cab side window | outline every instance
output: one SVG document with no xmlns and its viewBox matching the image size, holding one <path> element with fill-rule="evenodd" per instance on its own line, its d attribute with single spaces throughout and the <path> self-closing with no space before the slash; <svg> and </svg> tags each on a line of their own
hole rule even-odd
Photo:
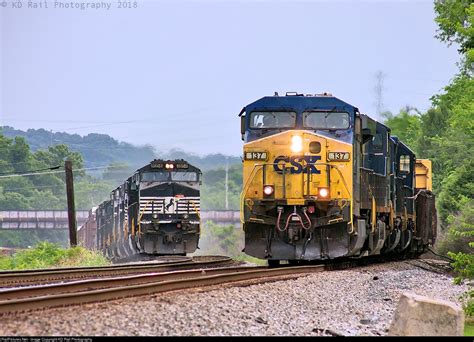
<svg viewBox="0 0 474 342">
<path fill-rule="evenodd" d="M 400 156 L 399 167 L 399 171 L 402 172 L 409 173 L 410 171 L 410 157 L 407 155 L 402 155 Z"/>
<path fill-rule="evenodd" d="M 377 152 L 383 151 L 383 134 L 381 133 L 377 133 L 373 139 L 373 141 L 372 143 L 375 151 L 379 151 Z"/>
</svg>

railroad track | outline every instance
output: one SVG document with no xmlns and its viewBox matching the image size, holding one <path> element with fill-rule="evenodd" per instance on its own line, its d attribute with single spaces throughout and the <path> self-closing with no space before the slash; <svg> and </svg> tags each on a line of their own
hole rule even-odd
<svg viewBox="0 0 474 342">
<path fill-rule="evenodd" d="M 232 262 L 231 258 L 215 256 L 204 256 L 199 260 L 178 262 L 169 260 L 158 265 L 154 263 L 146 265 L 133 263 L 134 273 L 122 273 L 117 275 L 110 271 L 107 277 L 102 272 L 100 278 L 79 280 L 57 283 L 0 289 L 0 315 L 16 312 L 98 302 L 136 296 L 207 286 L 211 286 L 229 283 L 252 283 L 299 277 L 304 274 L 357 267 L 381 262 L 380 259 L 366 260 L 354 260 L 342 262 L 313 265 L 285 266 L 277 268 L 262 266 L 243 266 L 221 267 L 228 262 Z M 420 264 L 420 258 L 408 261 L 412 263 Z M 120 265 L 124 270 L 128 270 L 127 265 Z M 206 268 L 217 265 L 221 266 L 213 268 Z M 31 276 L 31 272 L 22 272 L 27 274 Z M 80 268 L 84 271 L 89 271 L 89 269 Z M 102 267 L 102 271 L 109 272 Z M 49 273 L 45 271 L 41 273 Z"/>
<path fill-rule="evenodd" d="M 419 258 L 421 259 L 414 259 L 406 261 L 405 262 L 416 267 L 432 272 L 440 274 L 450 274 L 452 273 L 454 269 L 453 268 L 448 261 L 431 259 L 423 259 Z"/>
<path fill-rule="evenodd" d="M 0 290 L 0 314 L 71 305 L 83 304 L 156 293 L 229 283 L 255 281 L 259 282 L 291 277 L 292 278 L 311 273 L 324 271 L 326 269 L 324 265 L 316 266 L 297 266 L 277 268 L 269 268 L 265 266 L 249 266 L 191 270 L 169 272 L 78 281 L 68 283 L 43 285 L 11 289 Z"/>
<path fill-rule="evenodd" d="M 165 272 L 179 269 L 207 267 L 232 263 L 233 261 L 230 257 L 222 256 L 197 256 L 193 258 L 189 257 L 167 257 L 157 261 L 146 263 L 134 263 L 117 265 L 94 267 L 80 267 L 12 271 L 13 272 L 5 271 L 0 272 L 0 287 L 27 286 L 34 284 L 45 284 L 54 282 L 75 280 L 80 279 L 107 277 L 136 274 L 154 272 Z"/>
</svg>

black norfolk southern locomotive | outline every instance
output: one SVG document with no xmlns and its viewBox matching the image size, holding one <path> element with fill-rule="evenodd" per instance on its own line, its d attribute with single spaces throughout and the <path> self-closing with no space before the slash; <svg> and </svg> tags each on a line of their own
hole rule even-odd
<svg viewBox="0 0 474 342">
<path fill-rule="evenodd" d="M 434 198 L 431 188 L 431 161 L 416 159 L 415 154 L 401 141 L 391 134 L 390 128 L 359 112 L 357 108 L 329 94 L 313 95 L 289 94 L 282 96 L 274 96 L 264 97 L 244 107 L 240 114 L 243 145 L 243 190 L 241 198 L 241 219 L 245 235 L 245 253 L 277 264 L 281 260 L 318 260 L 342 257 L 359 257 L 383 254 L 414 255 L 422 253 L 429 245 L 434 244 L 436 236 L 436 213 Z"/>
<path fill-rule="evenodd" d="M 110 258 L 123 258 L 136 254 L 171 255 L 184 255 L 188 253 L 192 253 L 197 249 L 200 235 L 200 195 L 201 171 L 184 160 L 163 161 L 154 159 L 151 163 L 139 169 L 121 185 L 111 192 L 111 198 L 92 210 L 90 220 L 95 222 L 96 231 L 95 246 L 85 246 L 102 250 Z M 79 231 L 79 240 L 83 242 L 94 240 L 87 236 L 95 233 L 93 228 L 87 229 L 91 222 L 87 222 Z"/>
</svg>

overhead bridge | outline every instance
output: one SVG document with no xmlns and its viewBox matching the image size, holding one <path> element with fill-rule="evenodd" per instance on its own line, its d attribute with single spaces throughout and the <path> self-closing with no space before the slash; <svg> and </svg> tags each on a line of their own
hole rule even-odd
<svg viewBox="0 0 474 342">
<path fill-rule="evenodd" d="M 68 211 L 44 210 L 40 210 L 38 211 L 0 211 L 0 229 L 9 229 L 13 230 L 24 229 L 53 229 L 68 230 Z M 219 224 L 231 224 L 240 226 L 240 215 L 239 211 L 201 211 L 201 220 L 203 223 L 207 221 L 212 221 Z M 76 214 L 77 227 L 82 226 L 87 220 L 89 216 L 89 211 L 82 211 L 78 210 Z"/>
</svg>

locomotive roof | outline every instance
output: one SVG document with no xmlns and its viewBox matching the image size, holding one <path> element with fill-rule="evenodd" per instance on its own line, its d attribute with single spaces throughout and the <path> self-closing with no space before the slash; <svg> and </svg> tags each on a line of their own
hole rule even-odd
<svg viewBox="0 0 474 342">
<path fill-rule="evenodd" d="M 189 167 L 184 170 L 196 172 L 201 172 L 201 171 L 198 167 L 194 166 L 185 160 L 183 159 L 155 159 L 151 161 L 151 162 L 144 166 L 136 170 L 136 172 L 141 172 L 153 170 L 157 170 L 156 168 L 152 168 L 151 165 L 153 163 L 161 163 L 164 165 L 167 163 L 184 163 L 188 165 L 188 166 Z"/>
<path fill-rule="evenodd" d="M 416 155 L 414 151 L 407 145 L 400 140 L 397 136 L 393 135 L 390 136 L 390 137 L 392 141 L 394 141 L 395 144 L 401 146 L 405 151 L 410 153 L 414 156 Z"/>
<path fill-rule="evenodd" d="M 312 95 L 306 95 L 295 93 L 288 93 L 284 96 L 281 96 L 276 93 L 274 96 L 265 96 L 249 104 L 241 111 L 240 116 L 245 111 L 249 112 L 253 110 L 280 110 L 284 109 L 301 111 L 315 109 L 324 109 L 333 110 L 333 109 L 350 111 L 358 110 L 357 108 L 327 93 Z"/>
<path fill-rule="evenodd" d="M 386 125 L 383 123 L 379 121 L 375 120 L 377 124 L 377 125 L 382 127 L 388 131 L 391 132 L 391 128 Z"/>
</svg>

